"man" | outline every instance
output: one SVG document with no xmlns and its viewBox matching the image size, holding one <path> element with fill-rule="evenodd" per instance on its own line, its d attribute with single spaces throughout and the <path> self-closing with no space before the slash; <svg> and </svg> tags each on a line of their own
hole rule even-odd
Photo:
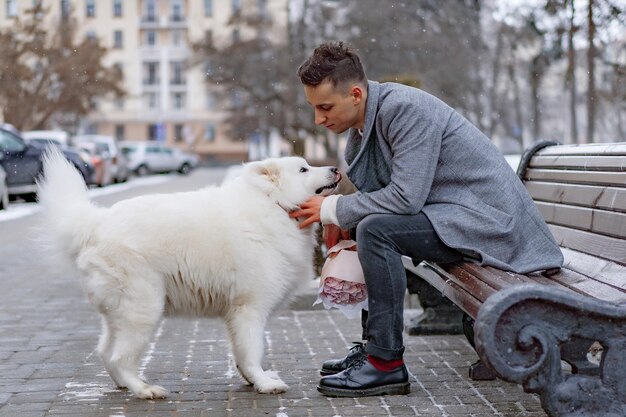
<svg viewBox="0 0 626 417">
<path fill-rule="evenodd" d="M 325 395 L 353 397 L 388 394 L 405 394 L 409 392 L 408 374 L 403 361 L 403 302 L 406 289 L 406 277 L 400 255 L 406 255 L 417 261 L 451 262 L 470 258 L 481 264 L 521 273 L 557 268 L 564 262 L 561 252 L 529 195 L 502 155 L 484 134 L 445 103 L 421 90 L 393 83 L 380 83 L 367 80 L 358 55 L 343 42 L 327 42 L 320 45 L 298 70 L 307 98 L 315 113 L 315 122 L 338 134 L 350 130 L 344 157 L 348 165 L 347 174 L 358 190 L 355 194 L 311 198 L 290 216 L 306 218 L 299 225 L 303 228 L 320 221 L 324 224 L 326 244 L 331 247 L 349 230 L 355 228 L 359 259 L 362 265 L 369 296 L 369 313 L 364 318 L 366 345 L 356 345 L 345 359 L 325 362 L 318 390 Z"/>
</svg>

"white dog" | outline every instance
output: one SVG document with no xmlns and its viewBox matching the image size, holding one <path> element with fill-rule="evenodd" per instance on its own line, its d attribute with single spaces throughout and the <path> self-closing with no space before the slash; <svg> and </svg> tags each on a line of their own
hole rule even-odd
<svg viewBox="0 0 626 417">
<path fill-rule="evenodd" d="M 299 229 L 297 220 L 289 218 L 288 213 L 312 195 L 325 195 L 333 192 L 341 178 L 335 167 L 313 168 L 303 159 L 296 157 L 279 158 L 245 164 L 240 177 L 220 187 L 209 187 L 198 191 L 143 196 L 119 202 L 108 209 L 90 204 L 82 177 L 60 153 L 53 151 L 46 155 L 44 163 L 44 179 L 39 185 L 39 199 L 47 219 L 45 231 L 55 250 L 66 256 L 80 272 L 82 286 L 90 302 L 103 316 L 103 330 L 98 346 L 98 352 L 110 376 L 119 387 L 127 387 L 139 398 L 164 398 L 168 392 L 162 387 L 148 384 L 138 374 L 138 362 L 163 314 L 223 317 L 227 325 L 237 366 L 242 377 L 262 393 L 283 393 L 288 387 L 274 372 L 262 370 L 264 330 L 271 313 L 288 298 L 298 284 L 313 277 L 314 228 Z"/>
</svg>

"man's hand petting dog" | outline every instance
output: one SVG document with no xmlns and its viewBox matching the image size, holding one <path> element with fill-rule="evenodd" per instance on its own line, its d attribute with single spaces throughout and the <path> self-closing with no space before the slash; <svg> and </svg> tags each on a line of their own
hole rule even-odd
<svg viewBox="0 0 626 417">
<path fill-rule="evenodd" d="M 325 196 L 312 196 L 306 201 L 300 205 L 300 209 L 290 212 L 289 215 L 292 218 L 299 218 L 303 217 L 305 219 L 299 221 L 299 225 L 300 229 L 308 227 L 317 222 L 320 222 L 320 216 L 321 206 Z"/>
</svg>

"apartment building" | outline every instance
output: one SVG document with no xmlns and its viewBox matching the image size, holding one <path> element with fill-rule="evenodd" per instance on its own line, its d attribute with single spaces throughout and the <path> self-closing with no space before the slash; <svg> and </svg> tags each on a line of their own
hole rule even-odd
<svg viewBox="0 0 626 417">
<path fill-rule="evenodd" d="M 232 19 L 242 13 L 270 13 L 274 23 L 270 35 L 273 40 L 286 39 L 288 13 L 286 0 L 0 0 L 3 4 L 0 10 L 0 28 L 10 27 L 16 16 L 21 16 L 38 1 L 51 10 L 47 16 L 51 29 L 56 27 L 61 18 L 71 16 L 78 21 L 78 36 L 99 38 L 102 44 L 109 49 L 105 64 L 118 67 L 123 76 L 127 97 L 122 100 L 99 100 L 95 109 L 84 121 L 81 130 L 85 132 L 112 135 L 121 140 L 155 140 L 190 149 L 207 159 L 237 161 L 248 159 L 247 142 L 232 141 L 223 122 L 228 107 L 217 102 L 215 98 L 216 86 L 208 85 L 205 80 L 206 65 L 191 65 L 194 61 L 192 45 L 201 40 L 210 40 L 218 48 L 224 47 L 235 40 L 254 35 L 254 30 L 246 26 L 242 19 Z"/>
</svg>

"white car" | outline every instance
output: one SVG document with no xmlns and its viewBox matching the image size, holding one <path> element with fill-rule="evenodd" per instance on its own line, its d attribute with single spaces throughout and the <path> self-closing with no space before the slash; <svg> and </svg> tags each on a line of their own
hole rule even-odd
<svg viewBox="0 0 626 417">
<path fill-rule="evenodd" d="M 194 155 L 173 147 L 151 142 L 122 142 L 120 145 L 123 153 L 128 161 L 128 169 L 140 176 L 147 175 L 151 173 L 178 172 L 185 175 L 198 165 L 198 158 Z"/>
<path fill-rule="evenodd" d="M 22 132 L 22 137 L 28 141 L 52 143 L 62 146 L 69 146 L 69 137 L 68 133 L 64 131 L 48 130 L 38 130 L 36 131 L 28 131 Z"/>
<path fill-rule="evenodd" d="M 129 170 L 127 166 L 127 162 L 124 156 L 119 149 L 118 142 L 112 136 L 100 135 L 80 135 L 72 138 L 70 143 L 74 146 L 79 147 L 83 143 L 92 143 L 96 144 L 98 148 L 105 147 L 107 151 L 101 156 L 105 159 L 111 158 L 111 177 L 113 181 L 117 183 L 126 181 L 128 178 Z"/>
</svg>

